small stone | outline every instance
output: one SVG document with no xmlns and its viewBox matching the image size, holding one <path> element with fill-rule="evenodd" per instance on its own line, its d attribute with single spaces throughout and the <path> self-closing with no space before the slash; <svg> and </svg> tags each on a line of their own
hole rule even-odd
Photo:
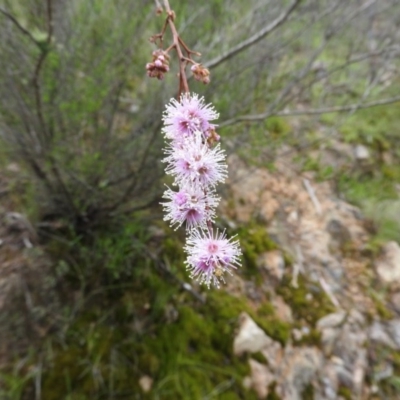
<svg viewBox="0 0 400 400">
<path fill-rule="evenodd" d="M 298 222 L 299 216 L 298 212 L 296 210 L 292 210 L 287 217 L 287 222 L 290 223 L 294 223 Z"/>
<path fill-rule="evenodd" d="M 281 252 L 277 250 L 273 250 L 275 251 L 271 251 L 263 253 L 259 257 L 257 263 L 259 267 L 265 269 L 268 273 L 270 275 L 275 278 L 279 281 L 281 281 L 283 277 L 285 269 L 285 262 Z"/>
<path fill-rule="evenodd" d="M 400 247 L 398 243 L 394 241 L 390 241 L 384 245 L 383 250 L 383 256 L 377 261 L 376 266 L 376 270 L 379 277 L 383 282 L 388 284 L 396 282 L 400 280 Z"/>
<path fill-rule="evenodd" d="M 283 351 L 282 347 L 280 343 L 272 340 L 271 345 L 270 345 L 261 351 L 261 353 L 265 358 L 268 362 L 268 367 L 275 372 L 279 370 L 280 366 L 283 356 Z"/>
<path fill-rule="evenodd" d="M 285 350 L 285 356 L 283 361 L 281 362 L 280 371 L 277 389 L 280 389 L 280 395 L 282 399 L 289 400 L 300 400 L 304 397 L 301 395 L 306 386 L 313 382 L 317 376 L 318 372 L 323 368 L 323 356 L 319 349 L 312 347 L 287 347 Z"/>
<path fill-rule="evenodd" d="M 370 154 L 369 149 L 365 146 L 361 144 L 359 144 L 355 146 L 354 151 L 355 158 L 360 161 L 369 159 L 370 158 Z"/>
<path fill-rule="evenodd" d="M 235 355 L 240 355 L 246 352 L 253 353 L 260 351 L 264 348 L 272 344 L 273 340 L 265 334 L 265 333 L 252 319 L 247 313 L 243 312 L 239 317 L 240 325 L 239 331 L 234 340 L 233 346 Z"/>
<path fill-rule="evenodd" d="M 395 292 L 397 293 L 393 293 L 390 300 L 391 305 L 398 314 L 400 314 L 400 292 Z"/>
<path fill-rule="evenodd" d="M 360 398 L 368 365 L 366 349 L 363 348 L 359 350 L 357 358 L 353 366 L 353 377 L 352 386 L 354 391 L 357 395 L 358 398 Z"/>
<path fill-rule="evenodd" d="M 331 219 L 327 224 L 326 228 L 331 237 L 330 243 L 332 247 L 342 249 L 347 243 L 351 242 L 351 235 L 349 230 L 342 222 L 337 219 Z"/>
<path fill-rule="evenodd" d="M 307 293 L 305 296 L 305 299 L 309 302 L 311 302 L 313 299 L 313 295 L 311 293 Z"/>
<path fill-rule="evenodd" d="M 7 165 L 6 169 L 11 172 L 16 173 L 20 172 L 20 168 L 18 164 L 16 163 L 11 163 Z"/>
<path fill-rule="evenodd" d="M 151 390 L 153 383 L 153 379 L 150 377 L 146 375 L 143 375 L 139 380 L 139 384 L 143 392 L 147 393 Z"/>
<path fill-rule="evenodd" d="M 369 330 L 369 338 L 373 341 L 382 344 L 391 348 L 394 349 L 400 348 L 396 343 L 391 337 L 389 333 L 386 330 L 382 323 L 375 321 L 372 325 Z"/>
<path fill-rule="evenodd" d="M 392 365 L 389 363 L 385 363 L 381 368 L 374 373 L 374 380 L 377 382 L 389 378 L 394 375 L 393 374 L 394 370 Z"/>
<path fill-rule="evenodd" d="M 353 384 L 353 377 L 352 373 L 345 365 L 341 364 L 336 364 L 335 367 L 338 379 L 339 382 L 343 385 L 349 388 L 352 388 Z"/>
<path fill-rule="evenodd" d="M 346 318 L 346 312 L 344 311 L 339 311 L 341 312 L 332 313 L 327 315 L 320 319 L 317 323 L 317 328 L 320 330 L 327 328 L 333 328 L 338 326 L 343 323 L 345 318 Z"/>
<path fill-rule="evenodd" d="M 294 339 L 294 340 L 299 341 L 302 339 L 303 335 L 302 331 L 300 329 L 294 328 L 292 331 L 292 335 Z"/>
<path fill-rule="evenodd" d="M 321 380 L 323 393 L 325 396 L 326 400 L 337 400 L 337 392 L 339 383 L 337 374 L 335 364 L 332 360 L 327 360 L 323 368 L 321 375 Z"/>
<path fill-rule="evenodd" d="M 291 323 L 293 322 L 293 317 L 291 308 L 285 303 L 284 299 L 280 296 L 276 296 L 272 301 L 276 314 L 283 321 Z"/>
<path fill-rule="evenodd" d="M 267 366 L 256 361 L 257 360 L 249 359 L 249 363 L 251 372 L 251 386 L 255 391 L 260 399 L 265 399 L 268 394 L 268 387 L 275 379 L 274 375 L 272 374 Z"/>
<path fill-rule="evenodd" d="M 388 330 L 391 337 L 396 344 L 399 349 L 400 349 L 400 319 L 396 319 L 388 322 Z"/>
<path fill-rule="evenodd" d="M 244 388 L 249 389 L 252 387 L 252 378 L 250 376 L 246 376 L 243 380 L 242 384 Z"/>
</svg>

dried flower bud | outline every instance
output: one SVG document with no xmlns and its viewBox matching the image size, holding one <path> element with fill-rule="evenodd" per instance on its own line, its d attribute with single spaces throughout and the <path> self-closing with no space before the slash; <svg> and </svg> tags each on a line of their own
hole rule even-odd
<svg viewBox="0 0 400 400">
<path fill-rule="evenodd" d="M 207 84 L 210 82 L 210 78 L 209 77 L 210 73 L 209 70 L 200 64 L 193 64 L 191 68 L 191 70 L 195 79 L 198 81 L 200 81 L 205 84 Z"/>
<path fill-rule="evenodd" d="M 147 63 L 146 66 L 147 74 L 149 77 L 156 78 L 160 80 L 164 79 L 164 74 L 169 71 L 169 58 L 168 54 L 161 49 L 157 49 L 152 53 L 153 59 L 152 63 Z"/>
<path fill-rule="evenodd" d="M 212 127 L 208 129 L 206 133 L 207 138 L 207 142 L 211 148 L 211 146 L 220 141 L 220 135 L 218 135 L 213 127 Z"/>
</svg>

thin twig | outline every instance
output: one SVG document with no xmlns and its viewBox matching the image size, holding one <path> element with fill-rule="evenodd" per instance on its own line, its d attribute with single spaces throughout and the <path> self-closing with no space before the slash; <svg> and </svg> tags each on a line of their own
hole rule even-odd
<svg viewBox="0 0 400 400">
<path fill-rule="evenodd" d="M 29 38 L 35 45 L 39 46 L 38 42 L 35 39 L 30 32 L 21 25 L 15 17 L 6 10 L 1 7 L 0 8 L 0 13 L 1 13 L 6 16 L 9 20 L 11 20 L 16 27 L 24 34 L 29 37 Z"/>
<path fill-rule="evenodd" d="M 163 0 L 164 5 L 167 12 L 168 13 L 172 12 L 171 11 L 170 4 L 169 6 L 169 1 L 167 0 Z"/>
<path fill-rule="evenodd" d="M 37 62 L 34 72 L 32 83 L 34 88 L 35 97 L 37 113 L 40 124 L 44 134 L 47 136 L 47 131 L 45 122 L 43 114 L 43 108 L 41 95 L 40 90 L 40 84 L 39 82 L 40 72 L 48 53 L 48 48 L 50 45 L 52 38 L 53 29 L 52 18 L 52 7 L 51 0 L 47 0 L 47 33 L 46 44 L 45 48 L 40 47 L 41 51 L 40 55 Z"/>
<path fill-rule="evenodd" d="M 324 291 L 332 303 L 335 307 L 340 309 L 341 307 L 339 302 L 335 296 L 332 290 L 325 280 L 322 276 L 318 275 L 318 278 L 321 286 Z"/>
<path fill-rule="evenodd" d="M 179 61 L 179 82 L 180 80 L 178 98 L 180 98 L 182 93 L 189 93 L 189 88 L 186 75 L 186 70 L 185 72 L 186 65 L 182 51 L 180 45 L 179 35 L 176 29 L 174 22 L 174 14 L 170 7 L 168 0 L 164 0 L 165 8 L 168 14 L 167 20 L 171 30 L 173 36 L 173 40 L 174 46 L 178 55 Z"/>
<path fill-rule="evenodd" d="M 304 268 L 303 264 L 304 258 L 299 244 L 295 244 L 296 257 L 296 261 L 297 262 L 293 263 L 293 268 L 292 279 L 291 283 L 294 288 L 298 288 L 298 276 L 300 271 L 303 272 Z"/>
<path fill-rule="evenodd" d="M 160 2 L 158 1 L 160 0 L 155 0 L 156 8 L 158 10 L 162 10 L 162 6 Z"/>
<path fill-rule="evenodd" d="M 305 115 L 313 115 L 330 113 L 339 112 L 344 112 L 355 111 L 359 109 L 363 109 L 400 102 L 400 96 L 395 96 L 395 97 L 383 99 L 377 101 L 361 104 L 353 104 L 342 106 L 322 108 L 318 109 L 304 110 L 292 110 L 284 111 L 274 114 L 280 116 Z"/>
<path fill-rule="evenodd" d="M 286 10 L 277 18 L 270 24 L 262 29 L 258 32 L 249 38 L 240 43 L 223 54 L 209 61 L 204 64 L 207 68 L 213 68 L 235 56 L 237 54 L 258 42 L 264 38 L 278 27 L 284 22 L 285 22 L 291 13 L 295 10 L 302 0 L 294 0 L 287 10 Z"/>
<path fill-rule="evenodd" d="M 365 109 L 383 105 L 391 104 L 395 103 L 400 102 L 400 96 L 396 96 L 391 98 L 387 98 L 372 102 L 360 104 L 353 104 L 341 106 L 328 107 L 324 108 L 304 110 L 289 110 L 278 112 L 249 115 L 242 116 L 225 121 L 219 124 L 220 127 L 231 125 L 240 122 L 256 122 L 264 120 L 272 116 L 290 116 L 311 115 L 315 115 L 339 112 L 348 112 L 355 111 L 361 109 Z"/>
<path fill-rule="evenodd" d="M 318 215 L 322 215 L 322 211 L 320 203 L 317 197 L 316 196 L 315 192 L 310 183 L 309 180 L 304 178 L 303 181 L 303 183 L 310 198 L 313 204 Z"/>
</svg>

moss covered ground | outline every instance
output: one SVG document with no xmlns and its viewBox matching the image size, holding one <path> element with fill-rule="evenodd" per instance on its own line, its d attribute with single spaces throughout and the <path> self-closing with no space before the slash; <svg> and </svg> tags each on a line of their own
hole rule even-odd
<svg viewBox="0 0 400 400">
<path fill-rule="evenodd" d="M 63 266 L 65 282 L 61 291 L 68 306 L 63 310 L 65 314 L 56 332 L 47 336 L 31 353 L 19 370 L 3 370 L 2 381 L 10 399 L 31 395 L 40 365 L 40 382 L 42 397 L 49 400 L 59 399 L 62 392 L 65 399 L 137 398 L 184 399 L 252 399 L 256 396 L 242 387 L 242 380 L 249 372 L 247 356 L 237 357 L 233 355 L 233 340 L 240 313 L 247 312 L 274 339 L 285 345 L 290 335 L 290 325 L 280 320 L 268 300 L 256 304 L 243 296 L 230 294 L 223 289 L 204 292 L 205 302 L 201 302 L 174 282 L 142 254 L 159 248 L 158 258 L 163 259 L 176 276 L 186 276 L 183 267 L 182 238 L 173 232 L 152 245 L 148 235 L 135 224 L 126 224 L 111 234 L 100 233 L 87 244 L 77 240 L 67 244 L 57 241 L 48 243 L 48 253 L 59 256 L 57 271 Z M 240 228 L 240 233 L 245 239 L 243 243 L 244 256 L 243 277 L 259 281 L 255 259 L 259 253 L 276 247 L 263 227 L 253 224 Z M 140 388 L 139 379 L 148 375 L 153 381 L 151 394 L 147 394 Z M 72 300 L 71 292 L 79 293 L 77 302 Z M 20 392 L 11 395 L 16 381 Z"/>
</svg>

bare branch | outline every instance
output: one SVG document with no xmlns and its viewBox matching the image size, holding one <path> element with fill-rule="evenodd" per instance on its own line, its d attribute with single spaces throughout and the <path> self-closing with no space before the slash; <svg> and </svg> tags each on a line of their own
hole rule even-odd
<svg viewBox="0 0 400 400">
<path fill-rule="evenodd" d="M 162 10 L 162 7 L 160 2 L 158 1 L 160 0 L 155 0 L 156 8 L 158 10 Z"/>
<path fill-rule="evenodd" d="M 41 51 L 40 55 L 36 64 L 32 81 L 34 89 L 35 95 L 37 113 L 40 124 L 43 131 L 46 136 L 48 134 L 43 114 L 43 109 L 42 102 L 40 85 L 39 80 L 40 72 L 43 64 L 47 56 L 48 52 L 48 47 L 51 43 L 53 30 L 52 15 L 52 0 L 47 0 L 47 30 L 46 47 L 44 48 L 40 47 Z"/>
<path fill-rule="evenodd" d="M 171 12 L 171 7 L 170 9 L 169 1 L 167 0 L 163 0 L 165 9 L 166 9 L 167 13 Z"/>
<path fill-rule="evenodd" d="M 383 105 L 391 104 L 395 103 L 400 102 L 400 96 L 396 96 L 391 98 L 387 98 L 372 102 L 357 104 L 353 104 L 341 106 L 328 107 L 324 108 L 307 110 L 292 110 L 284 111 L 273 114 L 273 115 L 282 116 L 307 115 L 313 115 L 330 113 L 339 112 L 344 112 L 355 111 L 359 109 L 365 109 Z"/>
<path fill-rule="evenodd" d="M 377 101 L 359 104 L 352 104 L 341 106 L 336 106 L 316 109 L 302 110 L 289 110 L 278 112 L 266 113 L 250 115 L 243 116 L 235 118 L 223 122 L 218 126 L 223 127 L 235 124 L 241 122 L 256 122 L 264 120 L 272 116 L 289 116 L 312 115 L 325 114 L 329 113 L 342 112 L 353 112 L 360 109 L 365 109 L 383 105 L 391 104 L 395 103 L 400 102 L 400 96 L 394 96 L 396 97 L 382 99 Z"/>
<path fill-rule="evenodd" d="M 12 21 L 17 28 L 31 40 L 34 44 L 38 46 L 38 42 L 37 42 L 29 31 L 22 26 L 14 16 L 7 11 L 1 7 L 0 8 L 0 13 L 1 13 L 7 17 L 8 19 Z"/>
<path fill-rule="evenodd" d="M 311 55 L 307 63 L 295 77 L 285 86 L 281 92 L 268 108 L 268 110 L 264 113 L 270 115 L 275 114 L 274 110 L 284 108 L 285 99 L 296 85 L 306 78 L 308 74 L 311 70 L 314 62 L 324 50 L 330 40 L 332 40 L 334 36 L 338 34 L 345 25 L 352 21 L 355 17 L 363 12 L 377 0 L 371 0 L 358 9 L 353 11 L 345 18 L 341 20 L 338 25 L 332 26 L 325 32 L 325 36 L 323 41 L 319 48 Z M 331 7 L 329 12 L 333 11 L 339 6 L 338 2 Z"/>
<path fill-rule="evenodd" d="M 284 12 L 270 24 L 262 29 L 258 32 L 252 36 L 226 52 L 224 54 L 209 61 L 204 64 L 207 68 L 211 68 L 215 67 L 236 55 L 237 54 L 242 51 L 258 42 L 272 32 L 284 22 L 285 22 L 291 13 L 295 10 L 302 0 L 294 0 L 294 2 L 290 5 L 288 9 Z"/>
<path fill-rule="evenodd" d="M 315 193 L 315 192 L 308 179 L 304 178 L 303 181 L 304 186 L 313 204 L 316 211 L 317 215 L 321 215 L 322 213 L 321 205 Z"/>
</svg>

